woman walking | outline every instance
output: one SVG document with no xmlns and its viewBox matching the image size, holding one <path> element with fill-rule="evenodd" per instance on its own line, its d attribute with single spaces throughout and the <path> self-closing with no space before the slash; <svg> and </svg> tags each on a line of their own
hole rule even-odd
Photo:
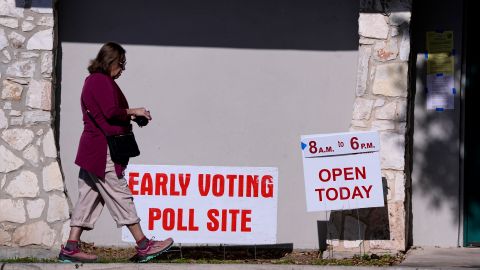
<svg viewBox="0 0 480 270">
<path fill-rule="evenodd" d="M 62 245 L 58 260 L 65 262 L 95 262 L 98 256 L 81 251 L 79 245 L 80 237 L 83 231 L 92 229 L 105 204 L 118 227 L 127 226 L 136 241 L 137 258 L 141 262 L 149 261 L 169 249 L 174 242 L 171 238 L 161 241 L 157 241 L 146 238 L 139 223 L 140 219 L 137 215 L 131 192 L 123 175 L 129 159 L 112 161 L 109 151 L 105 135 L 113 135 L 124 134 L 132 130 L 131 120 L 137 120 L 142 117 L 152 120 L 149 110 L 142 108 L 130 108 L 126 99 L 121 90 L 114 80 L 120 77 L 125 68 L 126 63 L 125 50 L 118 44 L 110 41 L 102 46 L 96 58 L 92 60 L 88 68 L 90 75 L 86 78 L 81 95 L 81 106 L 83 115 L 84 129 L 81 137 L 75 162 L 80 168 L 78 184 L 79 196 L 71 217 L 69 238 L 65 246 Z"/>
</svg>

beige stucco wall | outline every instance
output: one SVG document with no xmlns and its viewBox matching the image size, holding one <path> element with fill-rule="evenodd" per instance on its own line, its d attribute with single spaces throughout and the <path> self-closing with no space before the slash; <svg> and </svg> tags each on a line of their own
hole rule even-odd
<svg viewBox="0 0 480 270">
<path fill-rule="evenodd" d="M 321 217 L 320 213 L 306 213 L 302 165 L 299 144 L 301 134 L 346 131 L 349 125 L 354 95 L 352 90 L 355 80 L 357 52 L 330 52 L 195 48 L 181 48 L 126 45 L 128 68 L 118 81 L 132 106 L 147 106 L 155 118 L 148 127 L 134 129 L 143 155 L 130 161 L 135 164 L 279 167 L 278 243 L 294 243 L 295 248 L 314 248 L 318 246 L 316 220 Z M 65 65 L 63 70 L 60 142 L 61 155 L 68 191 L 74 203 L 76 200 L 76 182 L 78 167 L 73 163 L 81 130 L 79 100 L 81 86 L 86 75 L 86 60 L 96 53 L 101 44 L 80 44 L 62 43 L 64 63 L 85 63 L 73 66 Z M 85 234 L 85 239 L 100 244 L 125 244 L 120 241 L 120 231 L 116 229 L 106 209 L 96 230 Z"/>
</svg>

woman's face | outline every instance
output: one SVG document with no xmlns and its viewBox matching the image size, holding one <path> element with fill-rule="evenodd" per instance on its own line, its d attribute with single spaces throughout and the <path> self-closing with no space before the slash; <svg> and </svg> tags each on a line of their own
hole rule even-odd
<svg viewBox="0 0 480 270">
<path fill-rule="evenodd" d="M 125 71 L 126 59 L 125 57 L 120 57 L 119 60 L 114 61 L 114 62 L 111 67 L 110 74 L 110 76 L 114 79 L 116 79 L 120 77 L 124 69 Z"/>
</svg>

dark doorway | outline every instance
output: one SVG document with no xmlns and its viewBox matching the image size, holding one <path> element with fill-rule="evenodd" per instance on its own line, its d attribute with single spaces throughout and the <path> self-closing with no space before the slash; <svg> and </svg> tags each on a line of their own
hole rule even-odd
<svg viewBox="0 0 480 270">
<path fill-rule="evenodd" d="M 474 3 L 470 0 L 466 0 L 465 8 L 466 12 L 464 30 L 465 35 L 466 71 L 465 106 L 465 176 L 464 189 L 465 193 L 464 232 L 464 246 L 480 246 L 480 139 L 476 127 L 479 122 L 477 116 L 480 99 L 480 56 L 477 51 L 478 46 L 473 39 L 479 31 L 476 26 L 475 10 L 472 8 Z"/>
</svg>

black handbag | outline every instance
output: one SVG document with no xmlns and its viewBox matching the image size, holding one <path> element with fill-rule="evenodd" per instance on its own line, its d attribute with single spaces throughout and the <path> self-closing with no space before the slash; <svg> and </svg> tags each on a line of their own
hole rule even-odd
<svg viewBox="0 0 480 270">
<path fill-rule="evenodd" d="M 110 154 L 112 161 L 123 164 L 127 162 L 129 158 L 134 157 L 140 155 L 140 151 L 134 136 L 133 132 L 128 132 L 124 134 L 112 135 L 107 135 L 103 130 L 97 123 L 94 118 L 90 113 L 85 104 L 83 104 L 89 117 L 95 125 L 102 133 L 106 137 L 108 146 L 110 151 Z"/>
<path fill-rule="evenodd" d="M 131 157 L 135 157 L 141 154 L 140 152 L 134 136 L 133 132 L 130 132 L 123 134 L 106 136 L 107 141 L 109 148 L 112 161 L 121 163 L 127 160 Z"/>
</svg>

